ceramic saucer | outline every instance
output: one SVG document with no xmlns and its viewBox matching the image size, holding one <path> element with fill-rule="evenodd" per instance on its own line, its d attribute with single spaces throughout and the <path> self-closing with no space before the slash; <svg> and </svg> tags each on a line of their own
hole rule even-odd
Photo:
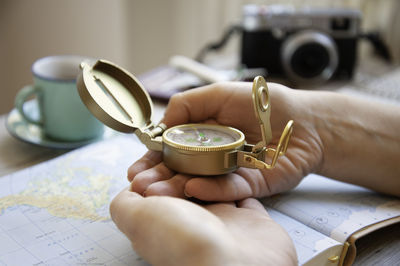
<svg viewBox="0 0 400 266">
<path fill-rule="evenodd" d="M 45 135 L 40 127 L 36 125 L 29 123 L 25 121 L 17 110 L 13 109 L 8 115 L 6 121 L 6 127 L 10 134 L 16 138 L 25 142 L 41 146 L 50 148 L 63 149 L 73 149 L 114 136 L 119 133 L 107 127 L 106 126 L 102 136 L 97 138 L 83 141 L 70 142 L 64 141 L 60 141 L 49 138 Z M 30 114 L 33 119 L 38 118 L 39 113 L 36 100 L 27 101 L 24 105 L 26 112 Z"/>
</svg>

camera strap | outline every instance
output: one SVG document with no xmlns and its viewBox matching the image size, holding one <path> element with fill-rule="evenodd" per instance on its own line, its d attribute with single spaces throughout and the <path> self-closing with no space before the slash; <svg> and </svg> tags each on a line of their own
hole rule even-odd
<svg viewBox="0 0 400 266">
<path fill-rule="evenodd" d="M 376 54 L 382 58 L 389 63 L 392 61 L 392 58 L 388 47 L 385 43 L 381 36 L 378 32 L 370 32 L 366 33 L 362 33 L 357 37 L 360 39 L 364 39 L 370 42 L 372 45 Z"/>
<path fill-rule="evenodd" d="M 198 62 L 203 62 L 205 56 L 209 51 L 222 49 L 227 43 L 232 36 L 237 33 L 241 33 L 243 31 L 243 27 L 240 25 L 231 25 L 225 32 L 222 36 L 222 37 L 219 41 L 210 43 L 205 46 L 205 47 L 201 49 L 197 56 L 195 57 Z"/>
</svg>

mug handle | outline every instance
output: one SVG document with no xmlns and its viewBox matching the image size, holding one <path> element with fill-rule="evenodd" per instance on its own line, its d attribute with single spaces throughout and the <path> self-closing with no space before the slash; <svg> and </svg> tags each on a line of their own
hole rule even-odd
<svg viewBox="0 0 400 266">
<path fill-rule="evenodd" d="M 36 120 L 32 118 L 27 114 L 25 112 L 23 107 L 28 97 L 33 96 L 39 97 L 38 96 L 39 92 L 34 86 L 30 85 L 28 85 L 21 89 L 18 93 L 15 99 L 15 106 L 18 111 L 23 118 L 30 123 L 35 124 L 41 126 L 43 123 L 41 116 L 38 120 Z"/>
</svg>

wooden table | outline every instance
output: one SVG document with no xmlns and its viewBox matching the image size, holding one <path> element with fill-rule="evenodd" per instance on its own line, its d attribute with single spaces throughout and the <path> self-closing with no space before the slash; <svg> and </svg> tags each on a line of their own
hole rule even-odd
<svg viewBox="0 0 400 266">
<path fill-rule="evenodd" d="M 16 139 L 9 134 L 5 126 L 6 120 L 6 115 L 0 115 L 0 177 L 21 169 L 37 164 L 41 162 L 58 156 L 68 151 L 65 150 L 57 150 L 36 146 L 22 142 Z M 360 240 L 358 244 L 358 255 L 354 265 L 400 265 L 400 224 L 398 224 L 379 231 L 375 232 Z M 155 103 L 154 116 L 154 121 L 159 121 L 163 113 L 164 105 L 160 103 Z"/>
<path fill-rule="evenodd" d="M 31 166 L 58 156 L 69 151 L 67 150 L 46 148 L 26 143 L 16 139 L 10 135 L 6 128 L 6 121 L 7 115 L 5 114 L 0 115 L 0 177 L 24 168 Z M 165 108 L 165 104 L 157 102 L 154 102 L 153 116 L 153 120 L 157 122 L 162 118 Z"/>
</svg>

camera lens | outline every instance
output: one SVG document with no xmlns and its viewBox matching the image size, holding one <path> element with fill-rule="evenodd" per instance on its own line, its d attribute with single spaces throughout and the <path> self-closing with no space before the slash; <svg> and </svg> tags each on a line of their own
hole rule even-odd
<svg viewBox="0 0 400 266">
<path fill-rule="evenodd" d="M 312 78 L 320 75 L 323 71 L 329 64 L 329 55 L 326 49 L 317 43 L 310 43 L 301 46 L 295 51 L 291 59 L 290 63 L 294 72 L 298 75 L 305 78 Z"/>
<path fill-rule="evenodd" d="M 282 65 L 287 76 L 293 81 L 297 83 L 320 83 L 326 81 L 331 78 L 337 67 L 338 63 L 338 55 L 336 46 L 333 40 L 328 36 L 317 31 L 305 30 L 296 33 L 288 37 L 282 45 L 281 55 Z"/>
</svg>

